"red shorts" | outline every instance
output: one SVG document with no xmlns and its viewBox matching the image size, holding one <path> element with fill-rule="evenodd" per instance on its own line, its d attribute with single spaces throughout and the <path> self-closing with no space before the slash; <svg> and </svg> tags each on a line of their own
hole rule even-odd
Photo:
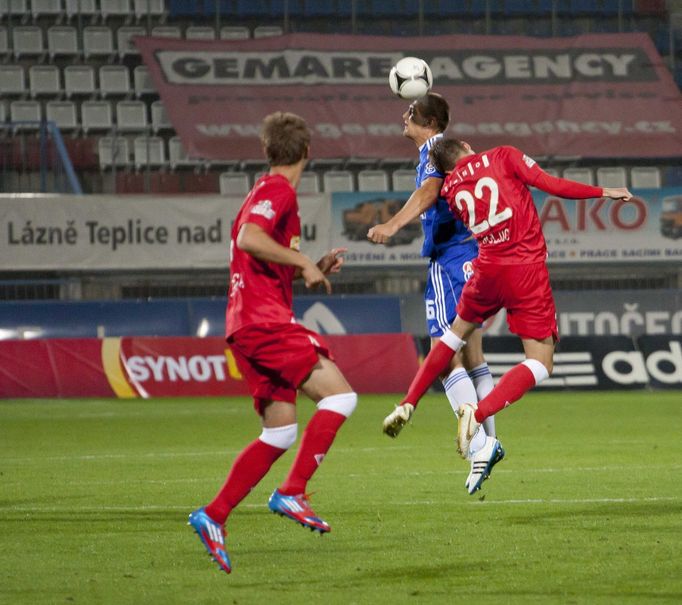
<svg viewBox="0 0 682 605">
<path fill-rule="evenodd" d="M 246 380 L 257 412 L 262 415 L 262 407 L 265 402 L 273 400 L 291 403 L 296 403 L 297 389 L 310 373 L 318 361 L 319 355 L 333 359 L 329 349 L 320 336 L 299 324 L 288 323 L 286 324 L 252 325 L 242 328 L 227 338 L 227 342 L 235 357 L 238 367 Z"/>
<path fill-rule="evenodd" d="M 457 314 L 468 322 L 480 324 L 503 308 L 507 310 L 507 321 L 510 331 L 522 338 L 536 339 L 541 340 L 550 336 L 558 341 L 558 330 L 556 320 L 556 309 L 551 289 L 548 271 L 544 262 L 524 265 L 500 265 L 474 262 L 474 273 L 464 286 L 457 309 Z"/>
</svg>

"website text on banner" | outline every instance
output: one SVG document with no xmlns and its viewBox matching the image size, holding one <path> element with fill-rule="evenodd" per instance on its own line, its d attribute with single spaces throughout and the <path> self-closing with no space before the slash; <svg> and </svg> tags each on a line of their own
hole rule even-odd
<svg viewBox="0 0 682 605">
<path fill-rule="evenodd" d="M 302 115 L 314 130 L 313 153 L 314 157 L 411 157 L 410 142 L 401 138 L 405 102 L 391 95 L 387 77 L 392 65 L 404 55 L 416 55 L 429 62 L 434 78 L 434 90 L 444 95 L 454 109 L 448 134 L 468 140 L 477 150 L 510 143 L 535 156 L 632 157 L 682 157 L 682 95 L 647 33 L 624 34 L 593 34 L 555 39 L 508 36 L 465 36 L 395 37 L 295 34 L 245 41 L 201 41 L 138 37 L 134 38 L 174 126 L 190 155 L 214 159 L 242 159 L 262 156 L 257 135 L 262 116 L 282 109 Z"/>
</svg>

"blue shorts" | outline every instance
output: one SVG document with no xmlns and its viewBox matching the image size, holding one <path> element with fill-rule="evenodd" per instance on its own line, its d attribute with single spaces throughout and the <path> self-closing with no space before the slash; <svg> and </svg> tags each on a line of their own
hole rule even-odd
<svg viewBox="0 0 682 605">
<path fill-rule="evenodd" d="M 475 257 L 467 254 L 442 262 L 442 260 L 431 260 L 429 264 L 428 278 L 424 294 L 428 334 L 432 337 L 439 337 L 450 327 L 456 316 L 456 309 L 465 283 L 473 274 L 473 267 L 472 262 Z"/>
</svg>

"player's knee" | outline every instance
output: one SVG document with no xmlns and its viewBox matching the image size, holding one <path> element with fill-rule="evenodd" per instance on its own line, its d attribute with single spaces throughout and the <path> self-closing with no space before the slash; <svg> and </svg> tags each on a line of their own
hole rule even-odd
<svg viewBox="0 0 682 605">
<path fill-rule="evenodd" d="M 320 410 L 326 410 L 335 412 L 347 417 L 351 416 L 357 405 L 357 394 L 354 392 L 348 392 L 325 397 L 317 403 L 317 408 Z"/>
<path fill-rule="evenodd" d="M 522 362 L 532 373 L 535 379 L 536 386 L 548 378 L 551 372 L 552 366 L 551 362 L 549 362 L 548 367 L 537 359 L 527 359 Z"/>
<path fill-rule="evenodd" d="M 296 442 L 298 430 L 298 424 L 294 422 L 294 424 L 277 427 L 268 428 L 264 427 L 260 436 L 259 439 L 265 443 L 274 447 L 285 450 L 288 449 Z"/>
</svg>

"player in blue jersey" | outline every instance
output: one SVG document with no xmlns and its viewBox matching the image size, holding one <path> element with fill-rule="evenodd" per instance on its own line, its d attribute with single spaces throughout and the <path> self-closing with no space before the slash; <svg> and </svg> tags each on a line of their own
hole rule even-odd
<svg viewBox="0 0 682 605">
<path fill-rule="evenodd" d="M 472 262 L 479 252 L 476 242 L 464 224 L 452 214 L 445 199 L 440 194 L 445 175 L 437 171 L 429 159 L 429 151 L 435 142 L 442 138 L 449 122 L 449 106 L 441 95 L 430 92 L 425 96 L 412 102 L 403 116 L 404 124 L 403 135 L 414 142 L 419 151 L 415 190 L 400 211 L 387 222 L 373 227 L 367 232 L 371 242 L 385 244 L 396 232 L 420 215 L 424 234 L 424 240 L 421 255 L 429 259 L 427 284 L 424 294 L 428 329 L 432 346 L 438 343 L 441 336 L 448 330 L 456 315 L 456 308 L 463 286 L 473 273 Z M 493 389 L 493 379 L 483 355 L 481 330 L 475 330 L 464 348 L 453 359 L 442 378 L 446 394 L 455 413 L 462 403 L 481 400 Z M 502 459 L 504 451 L 496 437 L 494 416 L 485 421 L 472 450 L 477 452 L 471 459 L 471 471 L 466 482 L 467 491 L 472 494 L 479 489 L 494 465 Z M 399 406 L 384 422 L 384 431 L 391 436 L 397 420 L 401 427 L 409 420 L 412 411 L 409 406 Z"/>
</svg>

